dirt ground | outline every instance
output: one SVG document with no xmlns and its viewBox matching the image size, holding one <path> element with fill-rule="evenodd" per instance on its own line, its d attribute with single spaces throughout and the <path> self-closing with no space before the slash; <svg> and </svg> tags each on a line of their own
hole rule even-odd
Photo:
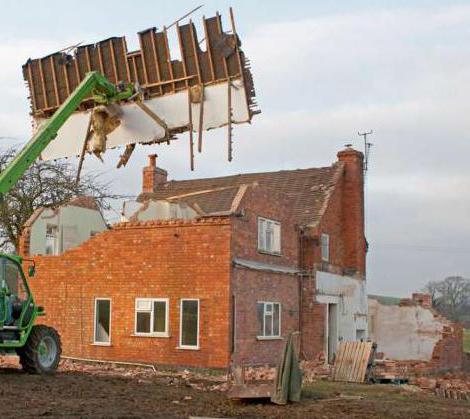
<svg viewBox="0 0 470 419">
<path fill-rule="evenodd" d="M 205 381 L 197 377 L 188 378 L 184 375 L 170 376 L 149 370 L 136 373 L 125 369 L 107 368 L 70 368 L 63 366 L 56 375 L 47 377 L 28 375 L 13 367 L 0 367 L 0 402 L 2 418 L 39 417 L 144 417 L 187 418 L 192 416 L 215 417 L 324 418 L 344 417 L 353 418 L 470 418 L 470 402 L 441 399 L 411 386 L 371 385 L 354 385 L 320 381 L 304 386 L 303 399 L 300 403 L 282 406 L 258 402 L 246 403 L 227 400 L 225 392 L 210 390 L 221 386 L 216 379 Z"/>
</svg>

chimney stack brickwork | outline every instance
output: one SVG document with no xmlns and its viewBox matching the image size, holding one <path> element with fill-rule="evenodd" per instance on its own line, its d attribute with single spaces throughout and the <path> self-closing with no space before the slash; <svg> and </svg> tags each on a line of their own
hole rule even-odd
<svg viewBox="0 0 470 419">
<path fill-rule="evenodd" d="M 343 223 L 345 246 L 345 254 L 344 262 L 346 267 L 365 275 L 366 271 L 366 247 L 364 209 L 364 168 L 363 163 L 364 157 L 363 153 L 349 147 L 337 153 L 338 160 L 345 164 L 343 191 Z"/>
<path fill-rule="evenodd" d="M 144 167 L 143 172 L 143 183 L 142 192 L 147 193 L 152 193 L 156 191 L 160 185 L 164 184 L 167 180 L 168 175 L 167 171 L 156 166 L 156 162 L 157 154 L 152 154 L 148 156 L 149 158 L 149 162 L 148 166 Z"/>
</svg>

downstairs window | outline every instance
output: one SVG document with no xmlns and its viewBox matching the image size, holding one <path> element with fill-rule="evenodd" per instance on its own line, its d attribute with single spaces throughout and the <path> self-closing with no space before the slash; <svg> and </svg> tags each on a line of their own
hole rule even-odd
<svg viewBox="0 0 470 419">
<path fill-rule="evenodd" d="M 258 338 L 276 338 L 280 337 L 281 333 L 281 304 L 276 302 L 258 302 L 257 305 L 258 332 L 257 334 Z"/>
</svg>

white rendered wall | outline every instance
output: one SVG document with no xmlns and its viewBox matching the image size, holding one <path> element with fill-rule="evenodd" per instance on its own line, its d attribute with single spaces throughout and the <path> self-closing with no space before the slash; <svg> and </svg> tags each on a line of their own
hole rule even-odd
<svg viewBox="0 0 470 419">
<path fill-rule="evenodd" d="M 367 314 L 368 310 L 366 284 L 365 280 L 318 271 L 316 274 L 316 298 L 317 302 L 325 304 L 325 310 L 327 310 L 327 304 L 338 304 L 337 332 L 338 340 L 352 341 L 356 340 L 356 334 L 358 330 L 365 331 L 365 337 L 367 337 Z M 324 335 L 328 336 L 328 329 Z"/>
<path fill-rule="evenodd" d="M 68 249 L 79 245 L 90 238 L 92 232 L 100 232 L 106 230 L 107 226 L 100 211 L 70 205 L 62 207 L 56 210 L 46 208 L 34 222 L 31 227 L 30 246 L 30 255 L 46 255 L 46 229 L 48 224 L 58 226 L 58 248 L 60 253 Z"/>
<path fill-rule="evenodd" d="M 378 344 L 377 350 L 384 353 L 386 358 L 397 360 L 419 360 L 428 361 L 431 359 L 433 350 L 436 344 L 442 337 L 442 328 L 450 323 L 441 317 L 435 317 L 433 311 L 420 305 L 414 306 L 385 305 L 380 303 L 375 299 L 369 298 L 369 306 L 370 338 Z"/>
</svg>

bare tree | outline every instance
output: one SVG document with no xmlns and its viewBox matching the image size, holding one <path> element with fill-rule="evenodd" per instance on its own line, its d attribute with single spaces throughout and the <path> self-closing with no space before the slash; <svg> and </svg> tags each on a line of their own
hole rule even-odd
<svg viewBox="0 0 470 419">
<path fill-rule="evenodd" d="M 424 291 L 431 294 L 434 307 L 448 318 L 455 321 L 468 322 L 470 321 L 470 279 L 464 278 L 460 276 L 450 276 L 441 281 L 431 281 L 425 286 Z"/>
<path fill-rule="evenodd" d="M 57 207 L 64 204 L 77 196 L 85 195 L 94 197 L 101 209 L 106 210 L 110 208 L 109 200 L 121 198 L 121 196 L 111 193 L 110 183 L 101 181 L 99 175 L 93 174 L 83 175 L 77 184 L 76 179 L 76 172 L 73 166 L 67 162 L 47 162 L 38 160 L 32 165 L 16 184 L 0 201 L 0 249 L 7 251 L 13 251 L 18 249 L 19 240 L 23 226 L 33 213 L 36 208 L 44 206 Z M 0 171 L 4 170 L 7 165 L 17 153 L 16 148 L 9 148 L 0 152 Z"/>
</svg>

